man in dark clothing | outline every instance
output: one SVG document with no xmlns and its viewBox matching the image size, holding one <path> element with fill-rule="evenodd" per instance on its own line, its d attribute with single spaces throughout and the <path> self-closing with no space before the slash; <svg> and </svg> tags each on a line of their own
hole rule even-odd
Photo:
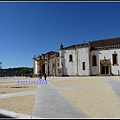
<svg viewBox="0 0 120 120">
<path fill-rule="evenodd" d="M 40 73 L 39 77 L 41 80 L 42 76 L 42 73 Z"/>
<path fill-rule="evenodd" d="M 46 72 L 44 75 L 44 79 L 46 80 Z"/>
</svg>

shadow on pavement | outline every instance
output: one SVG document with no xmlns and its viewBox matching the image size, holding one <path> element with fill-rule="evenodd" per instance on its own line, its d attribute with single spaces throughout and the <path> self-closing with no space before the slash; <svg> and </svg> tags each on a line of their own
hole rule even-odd
<svg viewBox="0 0 120 120">
<path fill-rule="evenodd" d="M 9 116 L 1 114 L 0 113 L 0 118 L 7 118 L 16 119 L 13 117 Z"/>
</svg>

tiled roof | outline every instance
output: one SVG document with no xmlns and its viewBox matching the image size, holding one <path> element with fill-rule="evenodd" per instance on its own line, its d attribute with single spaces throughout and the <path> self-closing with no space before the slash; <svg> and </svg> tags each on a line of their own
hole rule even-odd
<svg viewBox="0 0 120 120">
<path fill-rule="evenodd" d="M 67 46 L 69 47 L 65 47 L 62 49 L 66 49 L 77 48 L 75 47 L 81 44 L 74 44 L 76 45 Z"/>
<path fill-rule="evenodd" d="M 112 38 L 100 40 L 95 40 L 89 43 L 79 44 L 72 45 L 67 47 L 63 47 L 63 49 L 67 50 L 71 49 L 75 49 L 76 47 L 80 48 L 79 47 L 83 48 L 81 47 L 88 47 L 90 44 L 91 47 L 91 51 L 93 49 L 97 49 L 112 48 L 120 48 L 120 37 L 116 38 Z M 41 58 L 42 56 L 43 55 L 43 56 L 48 55 L 48 56 L 55 55 L 57 58 L 59 56 L 59 52 L 50 51 L 48 52 L 39 56 L 36 56 L 35 58 L 35 55 L 33 59 Z"/>
<path fill-rule="evenodd" d="M 97 48 L 95 47 L 100 47 L 111 46 L 120 45 L 120 37 L 116 38 L 111 38 L 102 40 L 92 41 L 90 44 L 91 46 Z"/>
<path fill-rule="evenodd" d="M 120 47 L 120 37 L 116 38 L 112 38 L 100 40 L 97 40 L 90 42 L 90 44 L 89 43 L 81 44 L 72 45 L 67 47 L 62 48 L 66 50 L 73 49 L 75 49 L 77 45 L 78 49 L 80 46 L 81 48 L 84 47 L 88 47 L 89 45 L 94 49 L 98 49 L 101 48 L 99 49 L 107 48 L 111 48 L 115 47 L 113 48 Z"/>
<path fill-rule="evenodd" d="M 87 47 L 88 45 L 88 43 L 83 43 L 85 44 L 77 44 L 66 47 L 62 48 L 66 50 L 72 49 L 75 49 L 76 47 L 80 48 L 78 47 Z"/>
</svg>

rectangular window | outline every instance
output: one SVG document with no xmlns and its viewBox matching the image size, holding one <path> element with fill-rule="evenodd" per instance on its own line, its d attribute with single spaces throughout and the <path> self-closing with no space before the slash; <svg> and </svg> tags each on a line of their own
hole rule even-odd
<svg viewBox="0 0 120 120">
<path fill-rule="evenodd" d="M 73 56 L 71 55 L 69 55 L 69 62 L 73 62 Z"/>
<path fill-rule="evenodd" d="M 92 58 L 92 66 L 97 66 L 97 64 L 96 55 L 93 55 Z"/>
<path fill-rule="evenodd" d="M 83 62 L 83 70 L 85 70 L 85 62 Z"/>
<path fill-rule="evenodd" d="M 113 65 L 117 64 L 117 54 L 113 54 Z"/>
</svg>

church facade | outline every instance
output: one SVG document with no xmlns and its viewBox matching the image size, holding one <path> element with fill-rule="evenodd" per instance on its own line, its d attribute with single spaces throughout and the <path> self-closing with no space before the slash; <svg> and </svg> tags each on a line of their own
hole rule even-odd
<svg viewBox="0 0 120 120">
<path fill-rule="evenodd" d="M 58 76 L 58 72 L 59 58 L 59 53 L 57 52 L 51 51 L 49 52 L 48 52 L 44 54 L 38 56 L 34 56 L 33 61 L 34 59 L 34 67 L 33 74 L 39 76 L 42 72 L 44 74 L 45 73 L 50 76 Z"/>
<path fill-rule="evenodd" d="M 72 45 L 73 46 L 63 47 L 62 43 L 60 46 L 59 52 L 60 53 L 51 51 L 47 53 L 40 56 L 36 57 L 33 58 L 34 62 L 34 74 L 39 74 L 41 70 L 44 74 L 45 71 L 47 75 L 51 76 L 81 76 L 100 75 L 119 75 L 120 73 L 120 38 L 111 38 L 109 39 L 93 41 L 88 43 Z"/>
</svg>

